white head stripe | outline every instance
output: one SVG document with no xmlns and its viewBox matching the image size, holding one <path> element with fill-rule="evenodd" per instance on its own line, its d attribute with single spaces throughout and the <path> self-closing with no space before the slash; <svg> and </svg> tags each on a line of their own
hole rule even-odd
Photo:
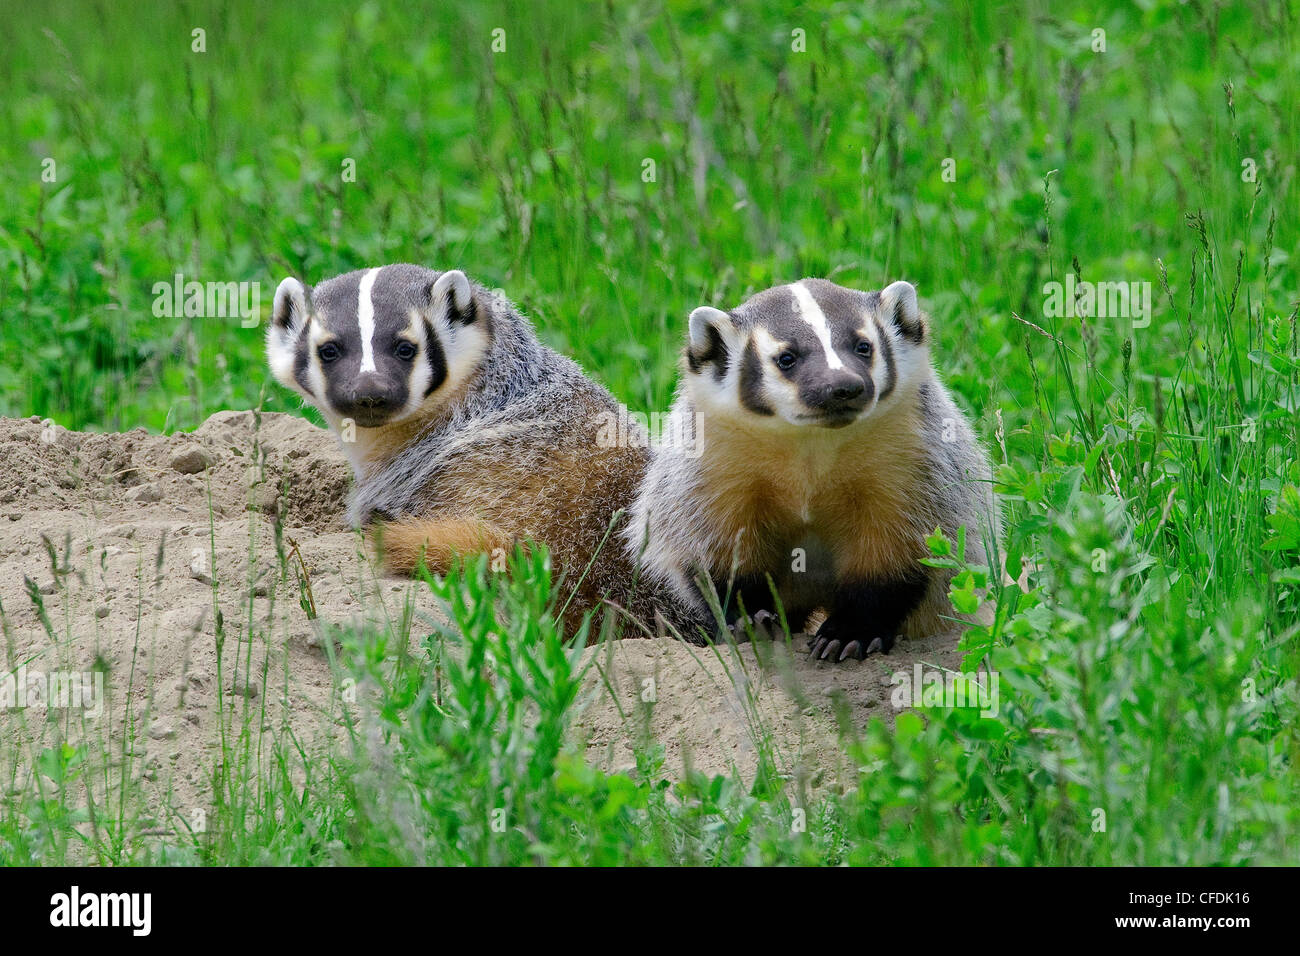
<svg viewBox="0 0 1300 956">
<path fill-rule="evenodd" d="M 817 336 L 823 348 L 829 368 L 838 369 L 843 368 L 843 363 L 834 349 L 831 341 L 830 332 L 824 313 L 806 287 L 799 283 L 794 283 L 790 287 L 795 299 L 796 312 L 810 325 Z"/>
<path fill-rule="evenodd" d="M 374 316 L 374 306 L 371 296 L 373 286 L 381 267 L 377 267 L 369 270 L 362 278 L 359 285 L 358 302 L 358 321 L 362 347 L 362 361 L 360 367 L 361 372 L 376 370 L 373 352 Z"/>
</svg>

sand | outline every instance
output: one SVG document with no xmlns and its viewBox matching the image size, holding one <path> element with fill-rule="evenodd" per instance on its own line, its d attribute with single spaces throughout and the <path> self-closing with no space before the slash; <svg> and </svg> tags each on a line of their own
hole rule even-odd
<svg viewBox="0 0 1300 956">
<path fill-rule="evenodd" d="M 332 628 L 362 620 L 397 621 L 410 601 L 419 622 L 438 618 L 438 605 L 423 585 L 386 575 L 375 566 L 364 539 L 341 522 L 351 474 L 331 434 L 293 415 L 230 411 L 214 414 L 195 432 L 158 437 L 141 429 L 119 434 L 77 433 L 34 419 L 0 419 L 0 599 L 5 627 L 0 676 L 25 666 L 27 673 L 102 672 L 108 703 L 93 721 L 74 711 L 38 707 L 0 710 L 0 788 L 19 792 L 33 787 L 31 760 L 69 729 L 106 742 L 109 771 L 127 761 L 149 818 L 163 829 L 209 804 L 222 731 L 250 712 L 265 731 L 289 726 L 312 761 L 351 744 L 338 704 L 345 673 L 332 666 Z M 701 648 L 670 640 L 625 639 L 589 649 L 588 689 L 576 718 L 575 745 L 586 747 L 588 760 L 610 770 L 629 769 L 634 741 L 649 732 L 665 747 L 667 772 L 677 777 L 687 765 L 709 774 L 734 771 L 751 780 L 758 764 L 754 728 L 772 736 L 779 771 L 814 787 L 838 787 L 852 775 L 836 731 L 836 701 L 859 728 L 875 715 L 892 722 L 890 674 L 919 662 L 954 669 L 960 660 L 954 636 L 902 643 L 888 656 L 834 665 L 808 660 L 802 644 Z M 316 619 L 300 607 L 302 566 L 309 577 Z M 646 721 L 645 697 L 656 700 Z M 282 577 L 281 550 L 291 571 Z M 224 637 L 218 654 L 218 613 Z"/>
</svg>

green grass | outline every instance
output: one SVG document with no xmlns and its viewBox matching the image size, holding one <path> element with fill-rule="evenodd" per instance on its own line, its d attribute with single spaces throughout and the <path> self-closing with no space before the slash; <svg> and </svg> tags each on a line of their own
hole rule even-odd
<svg viewBox="0 0 1300 956">
<path fill-rule="evenodd" d="M 128 14 L 109 4 L 6 5 L 0 112 L 1 414 L 49 416 L 68 428 L 185 430 L 220 408 L 297 409 L 265 372 L 260 331 L 231 320 L 154 318 L 151 286 L 172 277 L 262 283 L 264 313 L 283 274 L 313 280 L 389 260 L 462 268 L 521 303 L 547 342 L 574 356 L 633 409 L 666 410 L 688 311 L 808 274 L 874 289 L 897 277 L 914 281 L 935 322 L 937 364 L 993 451 L 1007 514 L 1009 567 L 1027 570 L 1026 586 L 1002 586 L 977 569 L 957 579 L 958 602 L 989 601 L 995 622 L 964 637 L 971 665 L 985 658 L 1004 681 L 998 718 L 932 707 L 889 728 L 843 726 L 842 744 L 863 768 L 856 789 L 809 798 L 794 779 L 679 776 L 647 741 L 634 774 L 598 773 L 566 748 L 576 663 L 548 618 L 544 569 L 520 566 L 510 586 L 472 571 L 443 587 L 457 625 L 428 635 L 418 655 L 402 654 L 404 632 L 354 634 L 338 669 L 368 680 L 378 697 L 381 747 L 344 747 L 327 767 L 304 760 L 283 737 L 273 766 L 232 759 L 247 728 L 233 714 L 223 797 L 204 833 L 182 841 L 167 860 L 204 862 L 763 862 L 1133 864 L 1295 862 L 1300 831 L 1296 667 L 1300 593 L 1300 355 L 1295 163 L 1300 146 L 1300 54 L 1295 13 L 1283 4 L 1006 5 L 774 5 L 747 1 L 714 5 L 446 4 L 425 17 L 375 4 L 202 5 Z M 136 845 L 107 833 L 84 843 L 75 754 L 52 752 L 41 765 L 42 792 L 0 802 L 0 860 L 140 862 Z M 1150 281 L 1153 320 L 1047 318 L 1042 285 L 1072 273 L 1087 281 Z M 500 610 L 463 600 L 504 589 Z M 207 53 L 190 53 L 192 28 L 207 28 Z M 41 182 L 42 158 L 56 160 L 58 181 Z M 506 52 L 491 53 L 492 29 L 505 28 Z M 806 52 L 791 51 L 793 29 L 806 30 Z M 1092 52 L 1094 28 L 1106 30 L 1106 52 Z M 356 183 L 339 176 L 347 157 L 356 159 Z"/>
</svg>

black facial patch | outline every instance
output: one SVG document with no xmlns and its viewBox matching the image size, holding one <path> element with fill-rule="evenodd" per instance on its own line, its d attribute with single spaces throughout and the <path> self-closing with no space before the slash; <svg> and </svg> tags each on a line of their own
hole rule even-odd
<svg viewBox="0 0 1300 956">
<path fill-rule="evenodd" d="M 706 329 L 707 343 L 702 350 L 688 349 L 687 354 L 688 366 L 693 374 L 700 374 L 706 365 L 713 365 L 712 373 L 715 380 L 720 381 L 725 377 L 728 364 L 728 351 L 720 332 L 710 324 Z"/>
<path fill-rule="evenodd" d="M 893 348 L 888 336 L 878 319 L 874 320 L 879 340 L 879 349 L 885 369 L 884 384 L 879 393 L 879 399 L 883 401 L 892 393 L 897 381 L 897 374 Z"/>
<path fill-rule="evenodd" d="M 444 352 L 440 342 L 430 322 L 424 318 L 424 323 L 426 346 L 426 359 L 429 365 L 431 374 L 430 383 L 425 392 L 426 397 L 431 394 L 444 383 L 447 377 L 447 365 Z"/>
<path fill-rule="evenodd" d="M 309 383 L 308 370 L 310 363 L 310 351 L 309 334 L 312 320 L 309 315 L 304 321 L 296 342 L 293 372 L 294 379 L 303 390 L 309 394 L 314 395 Z"/>
<path fill-rule="evenodd" d="M 763 373 L 762 368 L 762 360 L 752 339 L 746 344 L 741 360 L 739 383 L 739 395 L 742 406 L 755 414 L 769 416 L 774 414 L 774 410 L 767 403 L 762 392 Z"/>
</svg>

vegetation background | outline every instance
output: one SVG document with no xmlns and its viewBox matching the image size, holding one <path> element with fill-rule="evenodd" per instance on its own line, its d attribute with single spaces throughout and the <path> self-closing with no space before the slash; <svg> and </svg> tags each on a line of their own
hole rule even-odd
<svg viewBox="0 0 1300 956">
<path fill-rule="evenodd" d="M 6 36 L 0 59 L 0 415 L 50 417 L 71 429 L 190 429 L 219 408 L 302 411 L 265 371 L 261 333 L 234 320 L 154 317 L 152 285 L 173 279 L 260 282 L 264 321 L 276 282 L 289 273 L 311 282 L 361 266 L 400 261 L 464 269 L 519 302 L 549 344 L 572 355 L 634 410 L 669 406 L 686 314 L 698 303 L 733 304 L 765 286 L 814 274 L 866 289 L 909 278 L 935 321 L 937 363 L 999 462 L 1011 570 L 1029 569 L 1024 587 L 972 568 L 956 581 L 958 606 L 992 603 L 996 622 L 964 637 L 970 668 L 985 659 L 1002 676 L 1003 711 L 992 720 L 963 709 L 924 708 L 889 727 L 844 727 L 844 744 L 864 767 L 856 788 L 809 798 L 777 774 L 671 781 L 649 744 L 636 774 L 600 774 L 563 747 L 574 662 L 545 618 L 545 573 L 522 565 L 509 589 L 473 569 L 446 585 L 466 653 L 386 664 L 385 635 L 361 635 L 354 661 L 382 686 L 405 816 L 362 793 L 352 751 L 306 787 L 284 768 L 264 768 L 257 807 L 233 801 L 168 862 L 785 862 L 1234 864 L 1295 861 L 1300 822 L 1295 721 L 1300 552 L 1297 188 L 1300 52 L 1291 2 L 773 4 L 764 0 L 582 4 L 251 2 L 25 4 L 0 0 Z M 69 860 L 87 844 L 58 788 L 76 757 L 51 756 L 47 800 L 7 797 L 0 808 L 0 861 Z M 1082 280 L 1151 282 L 1152 322 L 1045 316 L 1043 285 L 1072 273 Z M 504 790 L 524 822 L 501 835 L 486 831 L 485 780 Z M 496 593 L 515 628 L 480 619 L 455 593 Z M 141 862 L 127 842 L 94 838 L 86 852 L 104 862 Z M 534 663 L 496 681 L 485 677 L 484 654 Z"/>
</svg>

